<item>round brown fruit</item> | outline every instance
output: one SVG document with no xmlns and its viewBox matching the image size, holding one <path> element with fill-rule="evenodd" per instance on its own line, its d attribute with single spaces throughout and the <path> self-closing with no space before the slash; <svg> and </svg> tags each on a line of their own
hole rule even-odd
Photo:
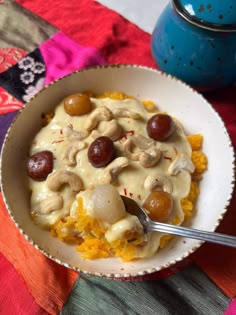
<svg viewBox="0 0 236 315">
<path fill-rule="evenodd" d="M 173 133 L 175 129 L 175 124 L 171 116 L 170 116 L 166 114 L 156 114 L 149 119 L 147 123 L 147 132 L 150 138 L 151 138 L 158 141 L 164 141 L 168 139 Z"/>
<path fill-rule="evenodd" d="M 52 172 L 53 168 L 53 155 L 51 151 L 49 151 L 45 150 L 37 153 L 31 156 L 28 161 L 27 166 L 28 175 L 33 179 L 36 181 L 42 181 L 46 179 L 48 175 Z"/>
<path fill-rule="evenodd" d="M 91 164 L 96 168 L 103 167 L 107 165 L 114 159 L 115 155 L 115 150 L 113 142 L 110 138 L 105 136 L 101 136 L 92 142 L 89 147 L 88 152 L 88 159 Z"/>
<path fill-rule="evenodd" d="M 168 219 L 173 209 L 173 200 L 172 196 L 168 193 L 163 191 L 152 191 L 145 201 L 143 207 L 147 210 L 148 214 L 149 217 L 154 221 L 163 222 L 167 222 Z"/>
<path fill-rule="evenodd" d="M 78 93 L 69 96 L 64 99 L 64 108 L 65 112 L 71 116 L 78 116 L 83 115 L 89 113 L 92 109 L 92 103 L 88 95 L 82 93 Z"/>
</svg>

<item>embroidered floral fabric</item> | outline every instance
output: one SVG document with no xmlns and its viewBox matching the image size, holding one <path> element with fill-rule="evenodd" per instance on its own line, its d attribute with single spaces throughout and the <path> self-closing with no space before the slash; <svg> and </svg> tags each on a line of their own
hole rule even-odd
<svg viewBox="0 0 236 315">
<path fill-rule="evenodd" d="M 5 72 L 20 61 L 24 57 L 36 49 L 42 43 L 58 31 L 56 28 L 30 11 L 25 9 L 15 1 L 11 0 L 0 0 L 0 70 L 0 74 Z M 8 78 L 9 82 L 5 82 L 4 78 L 7 74 L 3 74 L 0 86 L 0 148 L 7 130 L 10 124 L 16 115 L 17 111 L 23 107 L 23 95 L 27 100 L 32 93 L 32 83 L 24 86 L 25 87 L 24 94 L 19 98 L 14 94 L 9 93 L 9 87 L 13 81 L 18 85 L 21 81 L 16 82 L 13 78 Z M 40 87 L 38 85 L 43 86 L 41 81 L 33 87 L 34 91 Z M 23 79 L 27 81 L 26 74 L 24 74 Z M 32 79 L 32 75 L 29 75 L 28 79 Z M 23 73 L 22 69 L 18 69 Z M 34 73 L 32 74 L 36 77 Z"/>
<path fill-rule="evenodd" d="M 4 72 L 8 69 L 14 65 L 26 55 L 27 55 L 27 52 L 22 49 L 18 48 L 3 48 L 1 49 L 0 50 L 0 73 Z M 5 89 L 0 86 L 0 115 L 6 114 L 20 109 L 21 107 L 22 109 L 23 104 L 12 95 L 8 93 Z"/>
<path fill-rule="evenodd" d="M 5 71 L 13 65 L 14 65 L 28 53 L 24 50 L 20 48 L 3 48 L 1 49 L 0 50 L 0 73 L 4 72 Z"/>
<path fill-rule="evenodd" d="M 31 97 L 43 87 L 46 69 L 44 63 L 44 62 L 39 49 L 36 49 L 28 55 L 22 59 L 15 65 L 6 71 L 0 74 L 0 86 L 1 86 L 19 100 L 23 102 L 29 101 Z"/>
</svg>

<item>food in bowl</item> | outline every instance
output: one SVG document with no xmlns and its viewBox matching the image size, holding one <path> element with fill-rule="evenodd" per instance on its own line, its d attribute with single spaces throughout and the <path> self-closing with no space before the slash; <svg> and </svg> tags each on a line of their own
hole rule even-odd
<svg viewBox="0 0 236 315">
<path fill-rule="evenodd" d="M 84 258 L 93 259 L 115 256 L 120 257 L 125 261 L 153 256 L 159 248 L 163 248 L 172 236 L 152 232 L 145 235 L 141 225 L 137 218 L 127 213 L 122 202 L 120 195 L 125 195 L 134 199 L 145 208 L 152 219 L 173 224 L 182 224 L 184 220 L 192 215 L 194 205 L 199 194 L 198 182 L 207 166 L 207 157 L 201 152 L 202 135 L 186 135 L 180 122 L 169 113 L 159 112 L 152 102 L 143 102 L 120 93 L 106 93 L 99 97 L 86 92 L 69 96 L 56 107 L 54 115 L 48 120 L 46 125 L 36 135 L 31 146 L 28 164 L 29 185 L 31 192 L 31 211 L 33 220 L 43 228 L 51 229 L 51 234 L 68 243 L 77 244 L 77 249 Z"/>
</svg>

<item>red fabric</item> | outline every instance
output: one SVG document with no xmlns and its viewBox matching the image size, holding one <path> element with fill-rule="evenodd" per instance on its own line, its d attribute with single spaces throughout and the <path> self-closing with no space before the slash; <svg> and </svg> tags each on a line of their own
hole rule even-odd
<svg viewBox="0 0 236 315">
<path fill-rule="evenodd" d="M 21 5 L 35 13 L 62 31 L 81 45 L 90 46 L 94 46 L 100 49 L 106 59 L 110 63 L 117 63 L 147 65 L 145 66 L 156 67 L 151 55 L 150 48 L 150 35 L 146 33 L 113 11 L 92 0 L 72 0 L 68 1 L 64 0 L 53 0 L 53 6 L 51 1 L 37 0 L 17 0 Z"/>
<path fill-rule="evenodd" d="M 1 49 L 0 50 L 0 73 L 5 71 L 9 68 L 14 65 L 27 54 L 27 52 L 19 48 L 3 48 Z M 0 115 L 1 115 L 21 109 L 23 105 L 21 102 L 16 99 L 4 89 L 0 86 Z"/>
<path fill-rule="evenodd" d="M 234 148 L 236 148 L 236 86 L 232 86 L 224 88 L 215 91 L 209 92 L 204 94 L 205 98 L 210 102 L 219 114 L 225 123 L 226 126 L 232 141 Z"/>
<path fill-rule="evenodd" d="M 28 53 L 22 49 L 18 48 L 1 48 L 0 51 L 0 73 L 5 71 L 13 65 L 14 65 Z"/>
<path fill-rule="evenodd" d="M 192 258 L 208 275 L 230 298 L 236 297 L 236 249 L 229 247 L 224 247 L 219 245 L 211 244 L 204 244 L 193 256 Z M 236 235 L 236 217 L 235 213 L 236 205 L 236 192 L 235 192 L 231 203 L 228 211 L 225 216 L 224 220 L 217 230 L 219 232 L 231 235 Z"/>
<path fill-rule="evenodd" d="M 23 103 L 18 100 L 10 94 L 10 93 L 0 86 L 0 115 L 1 115 L 19 110 L 23 107 Z"/>
<path fill-rule="evenodd" d="M 3 252 L 5 257 L 13 264 L 15 268 L 24 279 L 36 303 L 50 314 L 54 315 L 58 314 L 67 299 L 78 276 L 76 272 L 68 269 L 48 259 L 31 245 L 26 240 L 17 229 L 6 210 L 2 199 L 2 195 L 0 193 L 0 252 Z M 14 290 L 14 294 L 16 307 L 21 303 L 26 307 L 30 301 L 22 299 L 21 292 L 25 288 L 19 284 L 19 290 Z M 0 305 L 0 314 L 21 314 L 16 312 L 10 312 L 4 302 L 3 306 L 7 309 L 6 313 L 1 313 L 1 302 Z M 1 284 L 3 289 L 2 282 L 7 282 L 6 274 L 2 272 L 0 274 L 2 279 Z M 22 313 L 23 314 L 35 314 L 31 309 L 30 312 Z M 15 282 L 9 281 L 9 284 L 11 285 Z M 18 278 L 15 280 L 19 282 L 19 278 Z M 1 262 L 0 265 L 2 267 Z"/>
<path fill-rule="evenodd" d="M 225 293 L 231 298 L 236 296 L 236 250 L 232 248 L 211 244 L 205 244 L 194 254 L 192 258 Z M 204 94 L 205 96 L 214 107 L 220 115 L 225 123 L 231 138 L 234 148 L 236 148 L 236 86 L 233 86 Z M 235 191 L 230 205 L 223 221 L 217 231 L 231 235 L 236 235 L 236 215 L 235 211 L 236 207 L 236 191 Z"/>
<path fill-rule="evenodd" d="M 0 264 L 1 268 L 0 277 L 1 288 L 0 303 L 0 314 L 17 314 L 15 315 L 23 314 L 46 315 L 49 314 L 38 306 L 38 305 L 33 297 L 30 293 L 27 286 L 14 267 L 7 261 L 5 257 L 0 254 Z"/>
</svg>

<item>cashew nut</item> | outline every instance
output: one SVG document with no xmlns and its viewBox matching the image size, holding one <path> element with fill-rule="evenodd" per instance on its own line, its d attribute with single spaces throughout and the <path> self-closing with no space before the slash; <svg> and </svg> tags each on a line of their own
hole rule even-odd
<svg viewBox="0 0 236 315">
<path fill-rule="evenodd" d="M 179 155 L 178 153 L 175 159 L 171 164 L 168 169 L 168 173 L 171 175 L 175 175 L 180 171 L 183 169 L 184 169 L 192 173 L 194 172 L 195 167 L 193 163 L 189 157 L 185 154 L 184 153 L 180 153 Z"/>
<path fill-rule="evenodd" d="M 41 200 L 40 207 L 40 213 L 43 214 L 48 214 L 56 210 L 58 210 L 62 208 L 63 206 L 63 199 L 61 195 L 57 194 L 52 196 L 51 196 L 46 199 L 42 201 Z"/>
<path fill-rule="evenodd" d="M 140 160 L 139 159 L 140 152 L 134 153 L 132 153 L 133 143 L 133 142 L 132 138 L 130 138 L 126 140 L 123 145 L 124 152 L 126 156 L 127 157 L 132 160 L 136 161 Z"/>
<path fill-rule="evenodd" d="M 155 141 L 153 139 L 147 138 L 141 135 L 137 135 L 132 138 L 135 145 L 136 146 L 141 149 L 144 150 L 145 150 L 155 145 Z"/>
<path fill-rule="evenodd" d="M 116 141 L 120 136 L 122 131 L 122 127 L 120 126 L 116 120 L 112 119 L 111 121 L 107 122 L 107 124 L 105 130 L 102 132 L 96 131 L 98 130 L 93 130 L 92 135 L 93 138 L 96 138 L 102 136 L 106 136 L 110 138 L 111 140 Z"/>
<path fill-rule="evenodd" d="M 153 166 L 159 162 L 161 156 L 161 152 L 158 148 L 154 146 L 154 142 L 147 141 L 147 142 L 144 141 L 145 137 L 143 137 L 137 136 L 139 137 L 134 137 L 127 139 L 123 145 L 124 152 L 126 156 L 130 159 L 135 161 L 139 161 L 142 166 L 146 168 L 152 167 Z M 132 152 L 132 149 L 134 145 L 138 147 L 139 148 L 144 148 L 146 149 L 136 152 Z"/>
<path fill-rule="evenodd" d="M 123 168 L 128 166 L 129 163 L 127 158 L 125 157 L 119 157 L 115 159 L 104 169 L 104 171 L 99 180 L 100 183 L 103 184 L 107 184 L 112 182 L 116 180 L 117 175 L 120 173 Z"/>
<path fill-rule="evenodd" d="M 69 184 L 70 187 L 73 192 L 78 192 L 81 190 L 82 184 L 80 177 L 76 174 L 70 171 L 64 170 L 60 170 L 62 171 L 56 171 L 51 174 L 47 179 L 47 185 L 50 190 L 55 192 L 59 190 L 63 184 Z"/>
<path fill-rule="evenodd" d="M 71 140 L 81 140 L 85 139 L 89 135 L 88 131 L 84 130 L 77 130 L 79 131 L 74 130 L 72 126 L 68 125 L 70 126 L 66 126 L 63 130 L 64 135 Z"/>
<path fill-rule="evenodd" d="M 149 168 L 152 167 L 157 164 L 157 163 L 160 159 L 161 155 L 161 151 L 157 148 L 155 147 L 153 147 L 149 149 L 140 153 L 139 157 L 139 161 L 141 165 L 145 168 Z"/>
<path fill-rule="evenodd" d="M 160 189 L 168 193 L 172 193 L 173 189 L 172 183 L 171 182 L 166 176 L 160 175 L 155 176 L 153 175 L 148 175 L 144 182 L 144 187 L 147 191 L 148 190 L 152 191 L 156 189 Z"/>
<path fill-rule="evenodd" d="M 90 131 L 96 128 L 100 121 L 108 121 L 112 119 L 112 112 L 105 106 L 100 106 L 102 107 L 98 107 L 92 111 L 92 112 L 88 117 L 86 121 L 84 126 L 87 131 Z"/>
<path fill-rule="evenodd" d="M 121 108 L 118 108 L 113 110 L 113 116 L 116 118 L 122 117 L 127 118 L 131 118 L 135 120 L 138 120 L 143 119 L 142 115 L 140 113 L 134 112 L 124 108 L 125 109 Z"/>
<path fill-rule="evenodd" d="M 86 144 L 85 142 L 81 141 L 73 141 L 68 147 L 64 155 L 63 160 L 64 160 L 66 165 L 71 166 L 77 165 L 76 164 L 76 154 L 84 148 L 85 148 Z"/>
</svg>

